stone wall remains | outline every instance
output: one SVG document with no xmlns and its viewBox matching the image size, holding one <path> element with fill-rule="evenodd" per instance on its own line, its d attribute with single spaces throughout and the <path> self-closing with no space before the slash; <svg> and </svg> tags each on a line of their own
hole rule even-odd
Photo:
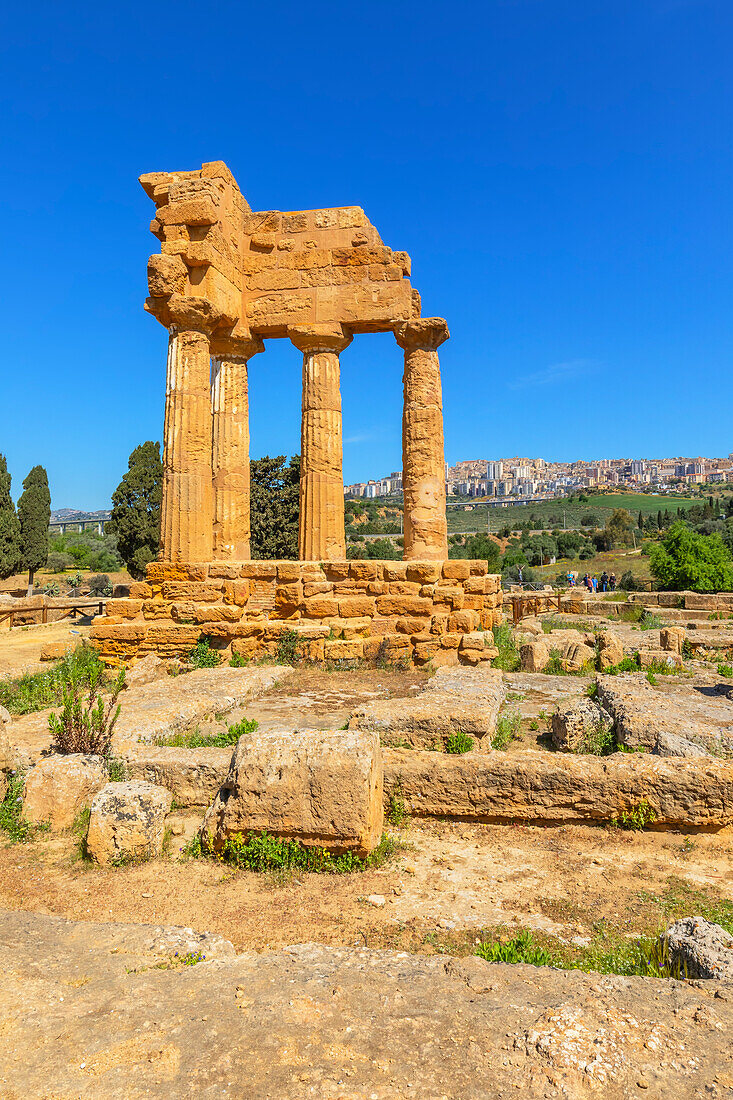
<svg viewBox="0 0 733 1100">
<path fill-rule="evenodd" d="M 497 655 L 492 643 L 483 634 L 503 620 L 500 575 L 489 574 L 485 560 L 401 561 L 361 560 L 320 562 L 270 561 L 187 563 L 154 562 L 148 565 L 146 582 L 130 584 L 130 597 L 107 601 L 106 614 L 94 620 L 91 638 L 107 662 L 126 661 L 154 652 L 163 657 L 186 656 L 203 637 L 225 656 L 235 653 L 247 658 L 277 655 L 283 636 L 294 632 L 298 638 L 298 654 L 310 660 L 383 659 L 389 662 L 407 659 L 419 665 L 479 664 Z"/>
</svg>

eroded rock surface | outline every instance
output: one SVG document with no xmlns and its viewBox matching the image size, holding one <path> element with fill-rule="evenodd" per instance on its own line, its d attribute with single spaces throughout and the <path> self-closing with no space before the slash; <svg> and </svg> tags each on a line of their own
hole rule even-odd
<svg viewBox="0 0 733 1100">
<path fill-rule="evenodd" d="M 586 744 L 588 735 L 602 728 L 611 730 L 613 722 L 609 713 L 594 700 L 587 697 L 582 697 L 561 705 L 550 717 L 550 730 L 552 741 L 556 748 L 566 752 L 587 752 Z"/>
<path fill-rule="evenodd" d="M 375 732 L 360 730 L 281 730 L 242 735 L 236 746 L 227 777 L 204 820 L 202 835 L 208 848 L 219 852 L 231 834 L 266 831 L 275 835 L 338 851 L 353 850 L 365 855 L 380 842 L 383 820 L 383 768 L 380 742 Z"/>
<path fill-rule="evenodd" d="M 163 847 L 166 815 L 171 810 L 172 794 L 165 788 L 141 781 L 107 783 L 92 801 L 86 849 L 94 860 L 102 865 L 152 858 L 161 854 Z"/>
<path fill-rule="evenodd" d="M 376 731 L 385 745 L 409 744 L 414 747 L 427 748 L 440 744 L 442 748 L 450 735 L 460 730 L 476 738 L 478 749 L 489 749 L 501 706 L 506 694 L 506 686 L 501 671 L 485 667 L 471 668 L 440 668 L 422 692 L 412 698 L 381 700 L 366 704 L 355 709 L 349 724 L 349 729 L 363 729 Z"/>
<path fill-rule="evenodd" d="M 52 830 L 69 828 L 80 811 L 90 807 L 95 794 L 105 786 L 108 777 L 105 764 L 101 756 L 76 754 L 64 755 L 57 754 L 40 760 L 29 772 L 25 781 L 23 815 L 29 822 L 38 824 L 48 822 Z"/>
<path fill-rule="evenodd" d="M 641 1094 L 670 1100 L 707 1098 L 711 1082 L 733 1076 L 733 1049 L 726 1039 L 733 1027 L 733 1001 L 719 982 L 691 983 L 490 964 L 476 958 L 459 959 L 304 944 L 262 954 L 231 955 L 231 946 L 217 937 L 193 940 L 191 930 L 116 924 L 77 924 L 57 918 L 14 912 L 0 915 L 0 962 L 3 972 L 3 1057 L 0 1063 L 0 1096 L 38 1100 L 52 1096 L 110 1100 L 202 1096 L 276 1100 L 375 1100 L 456 1097 L 484 1100 L 513 1095 L 533 1100 L 602 1097 L 617 1100 Z M 175 952 L 200 951 L 207 959 L 193 966 L 176 966 Z"/>
<path fill-rule="evenodd" d="M 691 978 L 714 979 L 722 979 L 733 982 L 733 936 L 720 926 L 698 916 L 690 916 L 677 921 L 668 928 L 665 935 L 671 957 L 681 963 L 687 976 Z"/>
</svg>

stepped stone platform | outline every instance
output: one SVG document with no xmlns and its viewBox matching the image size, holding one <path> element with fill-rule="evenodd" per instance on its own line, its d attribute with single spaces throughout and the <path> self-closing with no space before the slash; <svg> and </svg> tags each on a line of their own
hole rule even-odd
<svg viewBox="0 0 733 1100">
<path fill-rule="evenodd" d="M 147 581 L 130 585 L 130 597 L 108 600 L 105 615 L 95 619 L 90 638 L 106 661 L 112 664 L 153 653 L 163 657 L 185 656 L 203 638 L 224 655 L 236 654 L 248 658 L 276 656 L 284 636 L 295 636 L 298 654 L 312 660 L 384 659 L 389 662 L 407 659 L 419 664 L 450 665 L 480 663 L 497 655 L 482 635 L 503 620 L 500 575 L 489 574 L 485 560 L 406 561 L 280 561 L 214 562 L 199 564 L 156 562 L 147 567 Z"/>
<path fill-rule="evenodd" d="M 277 1100 L 396 1100 L 459 1097 L 486 1100 L 517 1095 L 532 1100 L 601 1096 L 614 1100 L 640 1095 L 671 1100 L 717 1096 L 733 1078 L 733 1046 L 724 1040 L 733 1027 L 731 985 L 716 980 L 688 982 L 487 963 L 479 958 L 425 957 L 389 951 L 301 944 L 274 951 L 236 955 L 227 940 L 188 929 L 114 923 L 78 923 L 51 916 L 17 912 L 0 914 L 0 962 L 4 976 L 0 1024 L 3 1036 L 0 1097 L 83 1097 L 94 1100 L 203 1096 Z M 196 965 L 177 966 L 175 953 L 200 952 L 206 958 Z"/>
</svg>

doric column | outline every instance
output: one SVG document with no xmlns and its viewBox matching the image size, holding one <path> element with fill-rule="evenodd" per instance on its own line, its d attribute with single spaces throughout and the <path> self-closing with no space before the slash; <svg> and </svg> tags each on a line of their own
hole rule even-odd
<svg viewBox="0 0 733 1100">
<path fill-rule="evenodd" d="M 250 556 L 250 477 L 248 387 L 248 360 L 265 348 L 260 338 L 237 342 L 236 354 L 213 352 L 211 383 L 212 435 L 212 467 L 214 496 L 213 557 L 217 560 L 247 561 Z"/>
<path fill-rule="evenodd" d="M 403 323 L 395 329 L 396 340 L 404 350 L 403 462 L 404 532 L 404 559 L 440 560 L 448 558 L 446 511 L 444 443 L 440 370 L 437 349 L 449 336 L 446 322 L 441 318 L 423 318 Z"/>
<path fill-rule="evenodd" d="M 208 333 L 200 329 L 174 327 L 170 329 L 168 355 L 163 464 L 161 547 L 160 558 L 165 561 L 205 562 L 212 559 L 213 548 L 213 493 L 211 467 L 212 427 L 210 388 L 210 354 Z"/>
<path fill-rule="evenodd" d="M 342 458 L 342 426 L 339 353 L 351 342 L 352 337 L 345 333 L 341 325 L 314 325 L 293 327 L 288 333 L 292 341 L 303 353 L 303 366 L 299 538 L 299 559 L 304 560 L 343 560 L 346 555 L 344 525 L 344 504 Z"/>
</svg>

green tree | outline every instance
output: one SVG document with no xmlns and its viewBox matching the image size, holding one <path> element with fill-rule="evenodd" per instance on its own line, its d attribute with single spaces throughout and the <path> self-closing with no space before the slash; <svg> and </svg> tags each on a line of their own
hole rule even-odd
<svg viewBox="0 0 733 1100">
<path fill-rule="evenodd" d="M 117 550 L 131 575 L 139 579 L 145 575 L 146 566 L 157 557 L 160 542 L 161 508 L 163 470 L 158 442 L 147 441 L 133 450 L 128 461 L 128 468 L 112 497 L 112 514 L 105 531 L 117 536 Z"/>
<path fill-rule="evenodd" d="M 703 535 L 693 531 L 683 523 L 676 522 L 658 545 L 653 546 L 650 556 L 650 569 L 660 588 L 667 590 L 688 590 L 702 592 L 733 591 L 733 558 L 718 533 Z"/>
<path fill-rule="evenodd" d="M 4 579 L 12 575 L 20 566 L 20 526 L 15 507 L 10 494 L 11 476 L 8 471 L 5 456 L 0 454 L 0 579 Z"/>
<path fill-rule="evenodd" d="M 251 555 L 253 559 L 297 559 L 298 553 L 299 486 L 300 476 L 300 455 L 294 455 L 287 464 L 285 455 L 272 458 L 268 456 L 252 461 L 250 471 L 251 501 Z"/>
<path fill-rule="evenodd" d="M 619 508 L 614 510 L 612 514 L 606 522 L 605 531 L 610 548 L 616 545 L 627 545 L 631 543 L 632 539 L 632 520 L 630 515 L 626 509 Z"/>
<path fill-rule="evenodd" d="M 478 533 L 466 538 L 465 543 L 454 544 L 449 547 L 449 558 L 488 561 L 489 572 L 494 573 L 499 572 L 501 567 L 501 555 L 499 545 L 486 533 Z"/>
<path fill-rule="evenodd" d="M 29 571 L 28 592 L 32 595 L 34 574 L 41 567 L 46 564 L 49 550 L 50 496 L 47 473 L 43 466 L 37 465 L 31 469 L 23 483 L 23 491 L 18 504 L 18 516 L 20 528 L 21 565 Z"/>
</svg>

